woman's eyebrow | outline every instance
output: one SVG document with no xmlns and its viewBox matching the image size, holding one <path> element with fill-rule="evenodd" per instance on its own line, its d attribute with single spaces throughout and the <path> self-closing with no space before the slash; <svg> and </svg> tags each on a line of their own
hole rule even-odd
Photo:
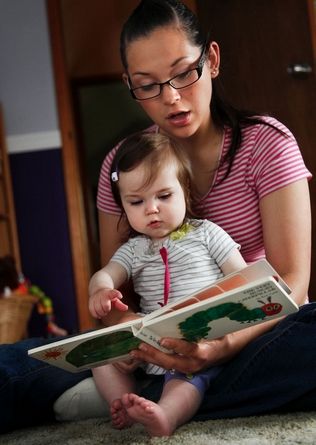
<svg viewBox="0 0 316 445">
<path fill-rule="evenodd" d="M 170 66 L 172 68 L 182 61 L 188 58 L 188 56 L 182 56 L 184 57 L 180 57 L 173 62 Z M 150 73 L 141 71 L 137 71 L 133 73 L 131 73 L 131 76 L 134 76 L 139 75 L 144 76 L 151 75 Z"/>
<path fill-rule="evenodd" d="M 171 65 L 171 67 L 173 67 L 179 63 L 180 62 L 188 58 L 190 56 L 184 56 L 180 57 L 174 61 Z"/>
</svg>

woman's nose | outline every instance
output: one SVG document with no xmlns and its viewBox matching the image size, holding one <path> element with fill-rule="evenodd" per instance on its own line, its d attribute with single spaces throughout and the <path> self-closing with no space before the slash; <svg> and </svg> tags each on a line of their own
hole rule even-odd
<svg viewBox="0 0 316 445">
<path fill-rule="evenodd" d="M 172 104 L 180 100 L 180 91 L 174 88 L 170 85 L 169 84 L 165 84 L 162 88 L 161 95 L 163 99 L 163 102 L 168 104 Z"/>
</svg>

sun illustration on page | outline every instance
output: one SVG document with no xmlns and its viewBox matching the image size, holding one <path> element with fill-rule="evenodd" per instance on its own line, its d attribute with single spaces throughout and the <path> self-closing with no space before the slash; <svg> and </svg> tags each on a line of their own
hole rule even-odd
<svg viewBox="0 0 316 445">
<path fill-rule="evenodd" d="M 50 349 L 43 354 L 43 359 L 47 360 L 54 359 L 52 360 L 57 360 L 60 356 L 65 355 L 67 351 L 62 347 L 55 347 Z"/>
</svg>

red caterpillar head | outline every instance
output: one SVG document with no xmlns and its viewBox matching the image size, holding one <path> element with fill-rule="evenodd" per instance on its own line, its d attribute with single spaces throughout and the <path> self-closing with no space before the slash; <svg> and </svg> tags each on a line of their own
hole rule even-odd
<svg viewBox="0 0 316 445">
<path fill-rule="evenodd" d="M 276 314 L 280 313 L 282 309 L 282 305 L 279 303 L 272 303 L 271 301 L 271 297 L 268 297 L 268 303 L 264 303 L 263 301 L 258 300 L 258 302 L 263 304 L 263 306 L 261 306 L 262 311 L 268 316 L 276 315 Z"/>
</svg>

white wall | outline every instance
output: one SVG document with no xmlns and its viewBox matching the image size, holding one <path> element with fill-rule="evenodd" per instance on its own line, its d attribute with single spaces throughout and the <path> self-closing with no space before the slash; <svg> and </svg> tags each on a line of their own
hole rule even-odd
<svg viewBox="0 0 316 445">
<path fill-rule="evenodd" d="M 48 29 L 45 0 L 0 0 L 0 99 L 3 109 L 9 153 L 60 147 L 60 137 L 58 126 Z"/>
</svg>

